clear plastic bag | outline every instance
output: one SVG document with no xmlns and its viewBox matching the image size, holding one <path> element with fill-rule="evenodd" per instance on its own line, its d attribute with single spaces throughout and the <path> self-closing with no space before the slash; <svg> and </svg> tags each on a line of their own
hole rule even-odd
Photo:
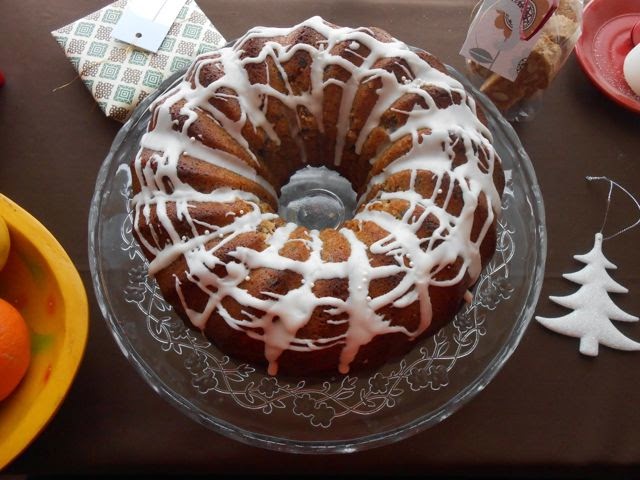
<svg viewBox="0 0 640 480">
<path fill-rule="evenodd" d="M 540 107 L 543 95 L 569 57 L 581 33 L 582 22 L 583 0 L 560 0 L 558 7 L 541 29 L 541 33 L 527 59 L 520 64 L 516 80 L 512 81 L 497 74 L 473 60 L 467 60 L 467 68 L 472 82 L 493 101 L 506 118 L 511 121 L 522 121 L 531 120 Z M 522 9 L 525 0 L 511 0 Z"/>
</svg>

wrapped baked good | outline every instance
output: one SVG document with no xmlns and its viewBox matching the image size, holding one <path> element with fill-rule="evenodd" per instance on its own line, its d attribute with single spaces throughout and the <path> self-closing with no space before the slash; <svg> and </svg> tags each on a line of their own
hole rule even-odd
<svg viewBox="0 0 640 480">
<path fill-rule="evenodd" d="M 557 7 L 543 25 L 528 56 L 517 65 L 517 77 L 513 80 L 492 71 L 488 66 L 484 66 L 474 59 L 467 59 L 467 65 L 472 81 L 489 97 L 509 120 L 526 120 L 532 118 L 539 106 L 543 92 L 549 87 L 571 53 L 581 32 L 583 0 L 560 0 Z M 521 8 L 525 2 L 521 0 L 510 0 Z M 500 19 L 495 21 L 497 28 Z M 504 24 L 510 23 L 503 19 Z"/>
</svg>

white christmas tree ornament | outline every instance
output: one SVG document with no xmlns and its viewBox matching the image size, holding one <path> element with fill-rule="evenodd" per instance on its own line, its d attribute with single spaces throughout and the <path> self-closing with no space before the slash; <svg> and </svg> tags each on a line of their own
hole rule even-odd
<svg viewBox="0 0 640 480">
<path fill-rule="evenodd" d="M 563 277 L 572 282 L 582 285 L 578 291 L 565 297 L 549 296 L 550 300 L 573 311 L 569 314 L 554 318 L 536 316 L 536 320 L 546 327 L 558 333 L 573 337 L 580 338 L 580 353 L 591 356 L 597 356 L 600 344 L 616 349 L 628 351 L 640 351 L 640 344 L 621 333 L 611 321 L 638 322 L 638 317 L 626 313 L 615 304 L 608 293 L 628 293 L 628 289 L 616 282 L 609 276 L 607 269 L 618 268 L 606 258 L 602 251 L 603 241 L 616 236 L 640 224 L 640 220 L 619 232 L 606 238 L 601 233 L 605 226 L 614 185 L 626 193 L 635 203 L 640 211 L 640 203 L 625 189 L 615 182 L 605 177 L 587 177 L 588 180 L 606 180 L 610 182 L 610 186 L 604 222 L 600 233 L 596 233 L 592 250 L 586 254 L 573 256 L 577 260 L 587 265 L 575 273 L 564 274 Z"/>
<path fill-rule="evenodd" d="M 628 293 L 628 289 L 613 280 L 606 270 L 618 268 L 606 258 L 602 252 L 603 235 L 598 232 L 595 236 L 594 248 L 586 255 L 574 255 L 575 259 L 586 264 L 584 268 L 574 273 L 564 274 L 563 277 L 582 286 L 578 291 L 571 295 L 563 297 L 549 296 L 552 301 L 574 311 L 564 316 L 555 318 L 535 317 L 541 324 L 555 332 L 574 337 L 580 338 L 580 353 L 595 357 L 598 353 L 599 344 L 621 350 L 640 350 L 640 344 L 623 335 L 613 324 L 611 320 L 631 322 L 638 321 L 638 317 L 631 315 L 621 310 L 611 299 L 607 293 Z"/>
</svg>

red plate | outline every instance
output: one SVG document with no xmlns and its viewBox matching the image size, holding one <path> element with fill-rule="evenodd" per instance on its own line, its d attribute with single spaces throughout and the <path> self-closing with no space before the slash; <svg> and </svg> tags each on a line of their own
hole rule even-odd
<svg viewBox="0 0 640 480">
<path fill-rule="evenodd" d="M 584 71 L 594 84 L 612 99 L 621 105 L 640 114 L 640 97 L 633 92 L 625 81 L 623 74 L 623 65 L 625 57 L 633 47 L 631 39 L 631 32 L 635 24 L 640 23 L 640 0 L 593 0 L 585 7 L 583 19 L 583 32 L 576 46 L 576 55 Z"/>
</svg>

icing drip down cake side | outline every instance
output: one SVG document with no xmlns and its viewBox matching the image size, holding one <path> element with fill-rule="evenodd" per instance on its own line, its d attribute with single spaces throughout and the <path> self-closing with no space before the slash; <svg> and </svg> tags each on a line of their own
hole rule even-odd
<svg viewBox="0 0 640 480">
<path fill-rule="evenodd" d="M 344 373 L 368 365 L 377 365 L 409 350 L 421 336 L 432 334 L 453 318 L 493 252 L 505 178 L 481 112 L 473 99 L 431 54 L 415 51 L 378 28 L 342 28 L 315 17 L 291 28 L 253 28 L 232 46 L 199 57 L 180 83 L 154 102 L 152 119 L 132 166 L 134 234 L 150 262 L 149 273 L 155 277 L 165 298 L 189 325 L 201 330 L 224 352 L 243 361 L 264 364 L 270 374 Z M 360 200 L 354 216 L 336 229 L 311 230 L 278 217 L 278 194 L 294 172 L 306 166 L 327 166 L 350 181 Z"/>
</svg>

